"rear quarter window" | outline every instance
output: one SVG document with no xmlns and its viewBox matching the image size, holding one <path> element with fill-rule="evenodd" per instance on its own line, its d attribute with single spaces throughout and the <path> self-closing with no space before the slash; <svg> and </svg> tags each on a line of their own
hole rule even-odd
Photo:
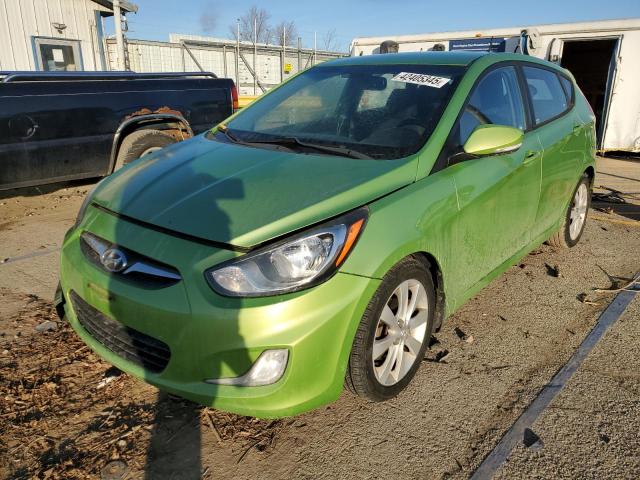
<svg viewBox="0 0 640 480">
<path fill-rule="evenodd" d="M 523 69 L 532 104 L 535 123 L 537 125 L 543 123 L 561 115 L 568 110 L 570 104 L 565 89 L 561 84 L 560 78 L 555 72 L 540 68 L 525 66 Z"/>
<path fill-rule="evenodd" d="M 560 80 L 564 91 L 567 97 L 567 99 L 570 105 L 572 102 L 574 97 L 573 84 L 570 80 L 562 75 L 559 75 Z"/>
</svg>

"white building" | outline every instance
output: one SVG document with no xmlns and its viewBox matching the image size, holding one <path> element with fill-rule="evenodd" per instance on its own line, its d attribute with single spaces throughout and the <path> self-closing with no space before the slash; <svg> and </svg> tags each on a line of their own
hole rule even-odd
<svg viewBox="0 0 640 480">
<path fill-rule="evenodd" d="M 398 42 L 400 51 L 453 50 L 475 50 L 501 52 L 522 52 L 557 63 L 570 70 L 596 113 L 598 130 L 598 148 L 602 151 L 617 151 L 640 152 L 640 19 L 601 21 L 481 30 L 363 38 L 355 38 L 351 45 L 351 55 L 366 55 L 379 52 L 381 43 L 388 40 Z"/>
<path fill-rule="evenodd" d="M 19 70 L 31 71 L 36 70 L 108 70 L 108 62 L 105 56 L 103 33 L 103 18 L 113 16 L 113 2 L 109 0 L 0 0 L 0 71 Z M 138 11 L 133 3 L 122 0 L 120 2 L 123 13 Z"/>
<path fill-rule="evenodd" d="M 258 44 L 202 36 L 171 34 L 168 42 L 126 39 L 121 50 L 117 47 L 116 37 L 106 38 L 103 33 L 103 20 L 114 15 L 114 2 L 110 0 L 0 0 L 0 71 L 87 70 L 122 70 L 122 58 L 126 68 L 137 72 L 161 72 L 210 71 L 218 76 L 234 79 L 241 95 L 259 95 L 301 70 L 320 62 L 343 56 L 343 53 L 322 51 L 308 48 Z M 122 14 L 137 12 L 138 7 L 129 1 L 119 0 Z"/>
</svg>

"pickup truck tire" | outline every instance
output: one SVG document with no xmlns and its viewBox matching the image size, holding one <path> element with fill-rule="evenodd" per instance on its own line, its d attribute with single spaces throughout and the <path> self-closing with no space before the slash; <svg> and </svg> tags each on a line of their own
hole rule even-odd
<svg viewBox="0 0 640 480">
<path fill-rule="evenodd" d="M 115 166 L 114 171 L 131 162 L 145 155 L 177 142 L 175 138 L 159 130 L 147 129 L 135 131 L 126 136 L 122 142 L 119 149 Z"/>
</svg>

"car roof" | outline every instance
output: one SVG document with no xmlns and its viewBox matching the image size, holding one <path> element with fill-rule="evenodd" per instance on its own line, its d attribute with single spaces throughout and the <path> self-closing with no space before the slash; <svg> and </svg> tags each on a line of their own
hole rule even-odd
<svg viewBox="0 0 640 480">
<path fill-rule="evenodd" d="M 346 57 L 334 60 L 318 65 L 320 66 L 375 65 L 413 64 L 426 65 L 451 65 L 466 66 L 475 60 L 488 54 L 487 52 L 464 51 L 442 52 L 409 52 L 386 54 L 375 54 L 362 56 Z"/>
<path fill-rule="evenodd" d="M 503 53 L 468 51 L 453 51 L 437 52 L 429 51 L 427 52 L 410 52 L 386 54 L 375 54 L 352 57 L 345 57 L 329 61 L 316 65 L 316 67 L 331 66 L 370 65 L 405 65 L 409 64 L 422 65 L 441 65 L 468 66 L 476 60 L 484 57 L 491 63 L 507 61 L 538 64 L 553 68 L 566 73 L 566 71 L 556 64 L 531 56 L 512 53 Z"/>
</svg>

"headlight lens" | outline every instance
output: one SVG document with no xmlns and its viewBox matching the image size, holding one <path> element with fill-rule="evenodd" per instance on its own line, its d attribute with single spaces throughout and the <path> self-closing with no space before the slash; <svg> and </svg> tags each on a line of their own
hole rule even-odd
<svg viewBox="0 0 640 480">
<path fill-rule="evenodd" d="M 213 268 L 206 272 L 206 278 L 213 289 L 222 295 L 247 297 L 272 295 L 294 291 L 316 285 L 332 276 L 344 261 L 355 243 L 365 224 L 368 214 L 368 209 L 364 207 L 322 225 Z"/>
</svg>

